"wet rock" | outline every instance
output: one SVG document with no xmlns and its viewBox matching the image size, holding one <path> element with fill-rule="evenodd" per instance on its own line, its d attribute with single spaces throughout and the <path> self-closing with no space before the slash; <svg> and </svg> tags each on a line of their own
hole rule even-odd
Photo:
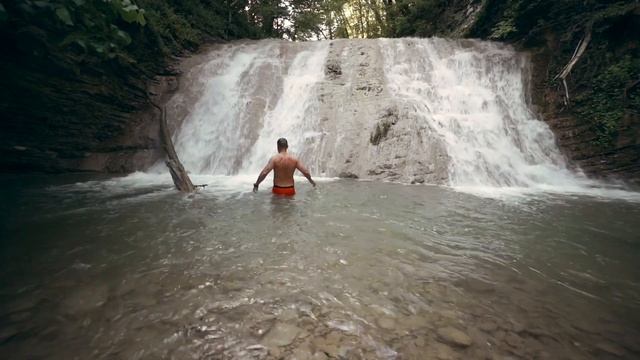
<svg viewBox="0 0 640 360">
<path fill-rule="evenodd" d="M 274 347 L 269 349 L 269 353 L 273 358 L 280 359 L 282 358 L 282 352 L 279 347 Z"/>
<path fill-rule="evenodd" d="M 424 177 L 420 176 L 416 176 L 411 180 L 411 184 L 423 184 L 425 181 Z"/>
<path fill-rule="evenodd" d="M 327 360 L 328 358 L 326 354 L 322 352 L 315 352 L 311 358 L 311 360 Z"/>
<path fill-rule="evenodd" d="M 261 337 L 266 334 L 269 330 L 271 330 L 274 324 L 275 320 L 271 319 L 267 319 L 265 320 L 255 324 L 251 325 L 249 329 L 252 335 L 257 337 Z"/>
<path fill-rule="evenodd" d="M 326 63 L 325 70 L 325 74 L 330 80 L 334 80 L 340 77 L 342 74 L 341 66 L 337 59 L 328 59 Z"/>
<path fill-rule="evenodd" d="M 271 348 L 281 346 L 286 346 L 292 343 L 296 338 L 301 331 L 301 329 L 296 326 L 288 324 L 282 323 L 277 323 L 262 340 L 262 343 L 266 346 Z"/>
<path fill-rule="evenodd" d="M 608 342 L 601 342 L 596 345 L 596 349 L 602 352 L 621 357 L 625 355 L 625 350 L 621 347 L 616 344 Z"/>
<path fill-rule="evenodd" d="M 511 324 L 512 331 L 516 333 L 520 333 L 524 332 L 526 328 L 525 327 L 524 325 L 518 322 L 514 321 L 512 321 Z"/>
<path fill-rule="evenodd" d="M 457 358 L 456 353 L 452 348 L 444 344 L 436 343 L 438 344 L 434 344 L 433 348 L 435 355 L 436 358 L 440 360 L 448 360 L 455 359 Z"/>
<path fill-rule="evenodd" d="M 359 178 L 358 175 L 355 174 L 351 172 L 345 171 L 341 172 L 338 175 L 339 178 L 358 179 Z"/>
<path fill-rule="evenodd" d="M 494 322 L 490 320 L 486 320 L 488 321 L 483 321 L 479 326 L 479 327 L 482 331 L 489 332 L 493 332 L 497 330 L 498 328 L 497 324 Z"/>
<path fill-rule="evenodd" d="M 479 279 L 473 278 L 467 278 L 456 281 L 456 285 L 463 288 L 463 289 L 481 293 L 489 293 L 495 291 L 495 285 L 491 283 Z"/>
<path fill-rule="evenodd" d="M 309 349 L 308 345 L 305 344 L 295 349 L 293 353 L 288 358 L 288 359 L 293 360 L 306 360 L 312 358 L 312 354 L 310 349 Z"/>
<path fill-rule="evenodd" d="M 465 347 L 469 347 L 473 342 L 471 338 L 467 334 L 462 331 L 452 327 L 445 327 L 437 330 L 437 334 L 439 339 L 445 343 L 456 346 Z"/>
<path fill-rule="evenodd" d="M 522 338 L 512 332 L 508 332 L 505 336 L 504 340 L 506 343 L 514 348 L 518 349 L 523 347 L 524 342 Z"/>
<path fill-rule="evenodd" d="M 396 326 L 395 320 L 389 317 L 383 317 L 376 319 L 376 323 L 380 328 L 387 329 L 387 330 L 394 329 Z"/>
<path fill-rule="evenodd" d="M 439 315 L 445 318 L 452 319 L 456 319 L 459 317 L 459 313 L 453 310 L 442 310 L 438 312 Z"/>
<path fill-rule="evenodd" d="M 391 127 L 397 123 L 399 118 L 398 117 L 397 108 L 388 108 L 383 111 L 383 113 L 370 136 L 370 144 L 377 145 L 381 142 L 386 138 Z"/>
<path fill-rule="evenodd" d="M 317 338 L 313 339 L 313 344 L 317 351 L 324 353 L 328 356 L 333 358 L 337 358 L 340 353 L 340 347 L 342 340 L 341 336 L 336 332 L 331 332 L 324 338 Z"/>
<path fill-rule="evenodd" d="M 298 316 L 297 312 L 295 310 L 291 309 L 287 309 L 283 311 L 282 311 L 278 317 L 279 320 L 284 321 L 290 321 L 296 319 Z"/>
</svg>

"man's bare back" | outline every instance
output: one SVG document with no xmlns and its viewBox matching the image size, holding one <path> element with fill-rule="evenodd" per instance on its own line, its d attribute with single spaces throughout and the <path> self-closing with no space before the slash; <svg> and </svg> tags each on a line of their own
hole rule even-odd
<svg viewBox="0 0 640 360">
<path fill-rule="evenodd" d="M 295 194 L 294 185 L 294 180 L 293 176 L 296 169 L 302 173 L 315 188 L 316 184 L 312 179 L 309 170 L 294 156 L 287 153 L 288 147 L 287 140 L 282 138 L 278 140 L 278 154 L 273 156 L 261 172 L 254 186 L 254 193 L 258 190 L 259 185 L 272 169 L 274 173 L 274 193 L 277 193 L 275 189 L 280 188 L 292 188 L 290 195 Z"/>
<path fill-rule="evenodd" d="M 281 187 L 289 187 L 294 185 L 293 175 L 295 171 L 298 167 L 299 162 L 295 157 L 286 153 L 280 153 L 272 157 L 270 161 L 274 172 L 274 185 Z M 305 173 L 304 172 L 301 168 L 301 172 Z"/>
</svg>

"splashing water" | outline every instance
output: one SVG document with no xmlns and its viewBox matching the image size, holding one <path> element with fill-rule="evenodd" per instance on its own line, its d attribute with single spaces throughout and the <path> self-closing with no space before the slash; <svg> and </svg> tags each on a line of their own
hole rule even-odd
<svg viewBox="0 0 640 360">
<path fill-rule="evenodd" d="M 530 110 L 527 93 L 530 72 L 528 56 L 501 44 L 471 40 L 433 39 L 339 40 L 330 42 L 295 43 L 271 40 L 227 45 L 212 50 L 185 76 L 183 89 L 168 103 L 170 119 L 181 123 L 175 136 L 176 148 L 187 169 L 196 174 L 227 175 L 248 175 L 257 173 L 274 152 L 276 138 L 287 137 L 292 151 L 308 164 L 314 174 L 330 177 L 343 176 L 404 182 L 448 185 L 462 191 L 483 195 L 541 192 L 580 193 L 629 198 L 638 197 L 620 189 L 608 188 L 570 169 L 556 145 L 551 129 Z"/>
</svg>

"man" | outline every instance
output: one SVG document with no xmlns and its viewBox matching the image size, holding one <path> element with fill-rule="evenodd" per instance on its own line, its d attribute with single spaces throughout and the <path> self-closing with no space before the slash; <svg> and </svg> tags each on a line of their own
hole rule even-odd
<svg viewBox="0 0 640 360">
<path fill-rule="evenodd" d="M 287 152 L 288 148 L 288 141 L 284 138 L 277 139 L 277 146 L 278 154 L 272 157 L 262 171 L 253 187 L 253 192 L 257 192 L 259 184 L 264 180 L 271 170 L 274 170 L 274 183 L 272 193 L 277 195 L 290 196 L 295 195 L 294 181 L 293 176 L 296 169 L 302 173 L 315 188 L 316 184 L 312 179 L 309 171 L 298 159 Z"/>
</svg>

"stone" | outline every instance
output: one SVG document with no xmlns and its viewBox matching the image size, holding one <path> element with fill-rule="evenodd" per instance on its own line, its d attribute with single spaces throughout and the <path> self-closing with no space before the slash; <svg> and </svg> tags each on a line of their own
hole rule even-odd
<svg viewBox="0 0 640 360">
<path fill-rule="evenodd" d="M 293 309 L 287 309 L 283 311 L 282 311 L 278 317 L 279 320 L 284 321 L 291 321 L 297 318 L 298 316 L 297 312 Z"/>
<path fill-rule="evenodd" d="M 314 360 L 327 360 L 328 358 L 326 354 L 322 352 L 319 351 L 314 353 L 311 359 Z"/>
<path fill-rule="evenodd" d="M 389 317 L 381 317 L 376 319 L 376 323 L 380 328 L 387 329 L 387 330 L 394 329 L 396 326 L 395 320 Z"/>
<path fill-rule="evenodd" d="M 330 357 L 334 358 L 339 356 L 340 350 L 339 346 L 343 340 L 337 332 L 331 332 L 324 338 L 316 338 L 312 340 L 313 344 L 317 351 L 324 353 Z"/>
<path fill-rule="evenodd" d="M 395 125 L 395 122 L 390 121 L 386 119 L 383 119 L 378 122 L 370 135 L 370 143 L 374 145 L 379 145 L 387 136 L 390 130 L 392 125 Z"/>
<path fill-rule="evenodd" d="M 360 177 L 354 173 L 346 171 L 342 171 L 344 172 L 340 172 L 338 175 L 339 178 L 358 179 Z"/>
<path fill-rule="evenodd" d="M 286 346 L 292 343 L 296 338 L 301 331 L 301 329 L 296 326 L 284 323 L 277 323 L 267 334 L 262 340 L 262 344 L 270 348 L 282 346 Z"/>
<path fill-rule="evenodd" d="M 524 343 L 523 339 L 514 333 L 512 332 L 508 332 L 505 336 L 504 341 L 509 345 L 517 349 L 518 349 L 522 348 Z"/>
<path fill-rule="evenodd" d="M 277 347 L 273 347 L 269 349 L 269 353 L 273 358 L 280 359 L 282 356 L 282 351 Z"/>
<path fill-rule="evenodd" d="M 302 345 L 294 350 L 292 354 L 288 357 L 288 359 L 293 360 L 306 360 L 312 358 L 312 354 L 310 350 L 307 345 Z"/>
<path fill-rule="evenodd" d="M 448 346 L 444 344 L 434 344 L 433 349 L 436 358 L 440 360 L 445 360 L 456 359 L 456 355 L 455 351 Z"/>
<path fill-rule="evenodd" d="M 471 338 L 467 334 L 462 331 L 452 327 L 445 327 L 437 330 L 437 334 L 439 339 L 443 342 L 452 345 L 462 347 L 467 347 L 471 346 L 473 342 Z"/>
<path fill-rule="evenodd" d="M 496 331 L 498 327 L 496 323 L 490 320 L 486 320 L 488 321 L 483 321 L 479 326 L 479 328 L 483 331 L 488 332 L 492 332 Z"/>
<path fill-rule="evenodd" d="M 325 69 L 325 73 L 329 79 L 334 80 L 340 77 L 342 74 L 341 66 L 339 62 L 335 59 L 330 59 L 326 61 Z"/>
<path fill-rule="evenodd" d="M 475 278 L 465 278 L 455 282 L 455 285 L 459 286 L 466 290 L 469 290 L 473 292 L 484 293 L 490 293 L 495 291 L 495 285 L 491 283 Z"/>
</svg>

